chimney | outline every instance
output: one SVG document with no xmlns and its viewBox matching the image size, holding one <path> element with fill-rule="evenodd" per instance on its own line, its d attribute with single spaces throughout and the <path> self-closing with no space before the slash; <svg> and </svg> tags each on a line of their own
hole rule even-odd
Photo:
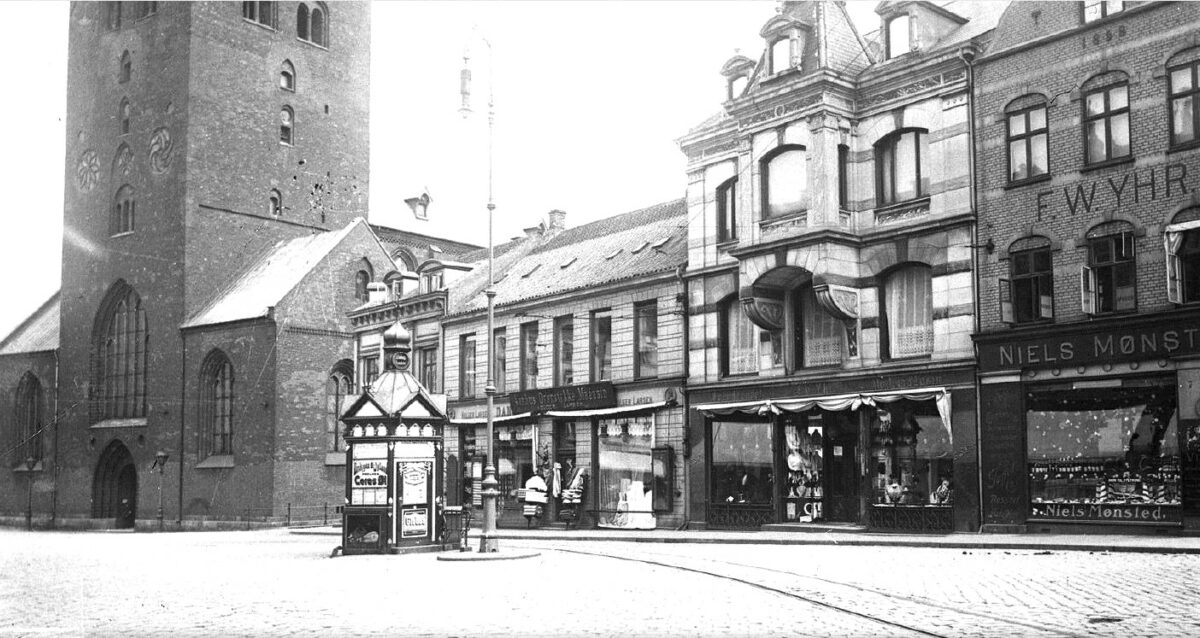
<svg viewBox="0 0 1200 638">
<path fill-rule="evenodd" d="M 560 231 L 565 229 L 566 211 L 555 209 L 549 212 L 549 229 L 552 231 Z"/>
</svg>

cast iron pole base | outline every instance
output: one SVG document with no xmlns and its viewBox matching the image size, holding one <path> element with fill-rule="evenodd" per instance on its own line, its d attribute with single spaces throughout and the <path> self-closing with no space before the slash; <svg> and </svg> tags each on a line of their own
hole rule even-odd
<svg viewBox="0 0 1200 638">
<path fill-rule="evenodd" d="M 479 553 L 490 553 L 499 551 L 496 527 L 496 507 L 499 494 L 499 486 L 495 473 L 495 468 L 489 463 L 484 470 L 484 478 L 482 484 L 483 523 L 480 538 Z"/>
</svg>

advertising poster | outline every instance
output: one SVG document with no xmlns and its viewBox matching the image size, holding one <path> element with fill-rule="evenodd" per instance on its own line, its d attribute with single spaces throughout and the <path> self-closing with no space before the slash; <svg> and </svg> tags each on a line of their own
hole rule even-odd
<svg viewBox="0 0 1200 638">
<path fill-rule="evenodd" d="M 386 469 L 386 460 L 355 460 L 352 465 L 351 492 L 351 505 L 377 505 L 386 504 L 388 480 Z"/>
<path fill-rule="evenodd" d="M 400 463 L 400 475 L 403 481 L 403 488 L 402 497 L 404 505 L 418 505 L 427 503 L 427 492 L 429 476 L 429 464 L 425 462 Z"/>
<path fill-rule="evenodd" d="M 417 537 L 423 537 L 428 535 L 428 510 L 425 508 L 403 510 L 402 514 L 401 533 L 402 537 L 406 538 Z"/>
</svg>

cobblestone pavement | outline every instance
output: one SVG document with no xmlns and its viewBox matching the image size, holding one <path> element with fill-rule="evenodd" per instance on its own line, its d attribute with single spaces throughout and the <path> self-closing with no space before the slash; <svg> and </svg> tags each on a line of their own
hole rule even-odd
<svg viewBox="0 0 1200 638">
<path fill-rule="evenodd" d="M 503 541 L 503 549 L 539 548 L 541 555 L 528 560 L 460 563 L 437 562 L 435 555 L 328 557 L 337 537 L 292 535 L 282 530 L 172 534 L 28 532 L 0 529 L 0 636 L 173 634 L 180 635 L 646 636 L 1200 636 L 1195 593 L 1200 590 L 1200 556 L 856 547 L 729 545 L 673 545 L 615 542 Z"/>
</svg>

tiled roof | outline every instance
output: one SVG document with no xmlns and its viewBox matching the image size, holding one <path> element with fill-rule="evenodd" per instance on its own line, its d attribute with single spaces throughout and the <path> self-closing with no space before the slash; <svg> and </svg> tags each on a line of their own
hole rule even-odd
<svg viewBox="0 0 1200 638">
<path fill-rule="evenodd" d="M 367 225 L 363 218 L 358 218 L 341 230 L 318 233 L 279 242 L 241 276 L 217 294 L 212 301 L 183 324 L 184 328 L 216 324 L 267 316 L 271 308 L 278 304 L 311 270 L 359 224 Z"/>
<path fill-rule="evenodd" d="M 61 304 L 59 291 L 55 293 L 0 343 L 0 355 L 5 355 L 50 351 L 58 349 L 59 344 L 60 313 Z"/>
<path fill-rule="evenodd" d="M 495 304 L 502 305 L 672 270 L 686 262 L 686 207 L 683 198 L 562 231 L 525 255 L 496 267 L 497 279 Z M 486 298 L 480 293 L 486 281 L 486 262 L 483 262 L 481 276 L 472 278 L 473 285 L 457 285 L 451 290 L 448 314 L 459 314 L 486 308 Z"/>
</svg>

